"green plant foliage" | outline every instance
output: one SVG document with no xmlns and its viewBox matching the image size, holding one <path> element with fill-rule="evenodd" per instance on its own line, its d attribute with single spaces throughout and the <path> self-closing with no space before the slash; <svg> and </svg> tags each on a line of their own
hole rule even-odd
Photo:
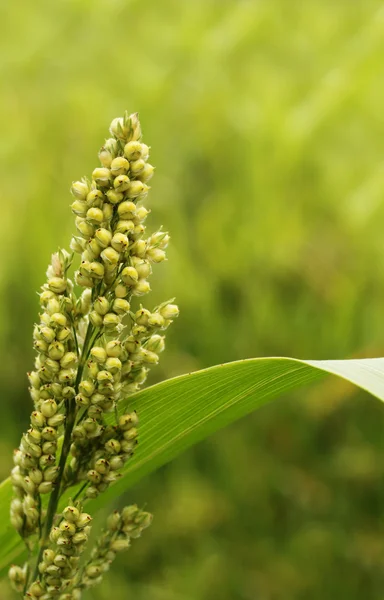
<svg viewBox="0 0 384 600">
<path fill-rule="evenodd" d="M 132 396 L 126 403 L 122 402 L 121 411 L 128 408 L 140 410 L 141 423 L 140 434 L 145 441 L 139 448 L 133 459 L 125 467 L 123 477 L 98 499 L 87 503 L 91 507 L 102 507 L 107 501 L 117 497 L 124 491 L 143 477 L 169 461 L 186 449 L 219 429 L 244 416 L 266 403 L 286 393 L 323 377 L 327 373 L 338 375 L 384 401 L 384 359 L 374 359 L 339 361 L 302 361 L 284 358 L 267 358 L 241 361 L 218 366 L 175 378 L 153 386 Z M 5 519 L 0 524 L 0 569 L 5 569 L 23 549 L 23 544 Z M 0 512 L 5 513 L 10 499 L 11 487 L 8 479 L 0 488 Z"/>
<path fill-rule="evenodd" d="M 32 327 L 39 313 L 37 296 L 52 250 L 66 245 L 73 230 L 69 210 L 71 181 L 93 170 L 96 149 L 110 120 L 126 108 L 139 111 L 156 170 L 151 193 L 153 228 L 165 224 L 172 237 L 170 260 L 161 270 L 157 301 L 176 295 L 183 316 L 169 337 L 168 348 L 152 382 L 239 358 L 274 355 L 338 359 L 384 355 L 383 301 L 384 145 L 383 106 L 384 82 L 384 23 L 382 0 L 146 0 L 37 0 L 0 3 L 1 39 L 0 155 L 2 163 L 0 314 L 1 478 L 8 476 L 13 448 L 17 446 L 31 409 L 25 374 L 33 366 Z M 141 482 L 119 502 L 135 501 L 156 514 L 151 531 L 115 569 L 113 577 L 91 599 L 140 600 L 297 600 L 339 598 L 375 600 L 383 595 L 384 545 L 384 406 L 334 377 L 276 402 L 214 435 Z M 10 600 L 8 588 L 3 584 L 0 597 Z"/>
</svg>

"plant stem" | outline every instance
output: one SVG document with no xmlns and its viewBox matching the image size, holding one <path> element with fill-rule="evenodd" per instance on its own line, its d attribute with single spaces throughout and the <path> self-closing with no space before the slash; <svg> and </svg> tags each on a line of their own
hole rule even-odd
<svg viewBox="0 0 384 600">
<path fill-rule="evenodd" d="M 73 502 L 75 502 L 80 496 L 89 484 L 89 483 L 87 480 L 81 487 L 73 498 Z"/>
<path fill-rule="evenodd" d="M 38 576 L 38 568 L 42 558 L 43 553 L 49 537 L 57 509 L 60 497 L 60 493 L 63 476 L 66 463 L 70 450 L 72 433 L 76 418 L 76 405 L 73 400 L 65 400 L 66 413 L 65 430 L 63 443 L 59 463 L 59 470 L 56 484 L 50 496 L 45 523 L 39 544 L 40 547 L 33 576 L 34 581 Z M 81 359 L 79 363 L 75 385 L 76 392 L 78 391 L 78 387 L 81 380 L 85 364 L 89 354 L 88 345 L 93 333 L 93 325 L 89 323 L 85 338 Z"/>
</svg>

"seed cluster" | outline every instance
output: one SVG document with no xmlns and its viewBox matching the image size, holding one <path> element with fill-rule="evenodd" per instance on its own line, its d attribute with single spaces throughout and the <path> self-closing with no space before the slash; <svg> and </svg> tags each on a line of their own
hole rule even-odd
<svg viewBox="0 0 384 600">
<path fill-rule="evenodd" d="M 56 465 L 57 443 L 61 428 L 65 421 L 64 400 L 72 400 L 76 394 L 74 386 L 78 356 L 74 350 L 74 335 L 70 326 L 71 314 L 74 308 L 74 298 L 71 281 L 67 279 L 66 274 L 70 261 L 69 254 L 63 251 L 52 256 L 52 262 L 47 272 L 47 282 L 43 287 L 40 296 L 40 304 L 43 311 L 40 315 L 40 323 L 34 327 L 33 338 L 36 351 L 35 370 L 29 373 L 30 392 L 35 408 L 30 417 L 30 428 L 23 436 L 19 447 L 14 453 L 14 466 L 11 476 L 15 496 L 11 504 L 11 523 L 24 538 L 36 533 L 41 518 L 40 511 L 40 495 L 52 492 L 59 471 Z"/>
<path fill-rule="evenodd" d="M 72 600 L 70 589 L 73 588 L 73 580 L 79 569 L 80 558 L 83 552 L 91 530 L 90 523 L 92 519 L 89 514 L 82 512 L 75 506 L 69 506 L 64 509 L 59 525 L 52 528 L 50 534 L 51 547 L 46 549 L 43 554 L 43 559 L 39 565 L 40 578 L 29 587 L 26 597 L 31 599 L 38 598 L 46 600 L 57 597 L 61 600 Z"/>
<path fill-rule="evenodd" d="M 121 476 L 119 472 L 133 453 L 137 443 L 138 433 L 136 426 L 138 422 L 138 415 L 134 412 L 120 416 L 117 425 L 107 425 L 100 435 L 96 435 L 96 441 L 92 436 L 97 433 L 100 426 L 95 419 L 88 418 L 74 429 L 73 436 L 76 440 L 72 443 L 71 450 L 72 459 L 69 465 L 70 473 L 76 472 L 78 480 L 90 482 L 84 493 L 87 498 L 94 498 L 107 489 L 109 485 L 115 481 Z"/>
<path fill-rule="evenodd" d="M 117 554 L 129 548 L 131 539 L 135 539 L 139 537 L 144 529 L 150 525 L 153 517 L 147 512 L 142 511 L 135 505 L 124 508 L 121 513 L 116 511 L 108 518 L 106 530 L 99 539 L 92 551 L 90 560 L 83 568 L 77 580 L 78 581 L 76 592 L 92 587 L 100 583 L 105 572 L 109 570 L 110 566 Z M 77 600 L 76 594 L 72 600 Z"/>
<path fill-rule="evenodd" d="M 53 255 L 40 296 L 41 312 L 33 333 L 36 357 L 34 370 L 28 374 L 34 408 L 30 420 L 30 426 L 14 455 L 14 466 L 11 477 L 14 493 L 11 505 L 11 522 L 25 541 L 31 557 L 23 567 L 12 566 L 9 573 L 12 585 L 24 598 L 46 600 L 79 600 L 83 590 L 98 582 L 118 551 L 122 550 L 150 524 L 151 516 L 134 506 L 112 515 L 88 562 L 83 557 L 90 529 L 90 516 L 82 511 L 81 502 L 95 498 L 121 476 L 121 470 L 134 452 L 138 439 L 138 416 L 135 411 L 119 412 L 119 401 L 137 391 L 145 381 L 150 367 L 157 364 L 164 347 L 164 332 L 178 315 L 178 308 L 171 299 L 150 310 L 135 302 L 150 291 L 149 278 L 154 264 L 164 261 L 169 235 L 161 230 L 147 236 L 145 223 L 150 211 L 143 205 L 155 167 L 148 163 L 149 147 L 141 141 L 141 129 L 137 113 L 112 120 L 109 137 L 99 152 L 100 166 L 93 170 L 91 181 L 85 178 L 72 184 L 73 208 L 77 232 L 70 244 L 72 254 L 62 249 Z M 71 486 L 76 486 L 76 500 L 61 513 L 57 511 L 60 498 Z M 82 255 L 73 282 L 68 275 L 75 253 Z"/>
</svg>

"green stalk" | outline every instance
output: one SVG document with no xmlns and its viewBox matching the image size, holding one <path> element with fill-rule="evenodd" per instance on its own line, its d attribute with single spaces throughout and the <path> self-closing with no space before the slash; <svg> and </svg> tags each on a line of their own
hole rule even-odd
<svg viewBox="0 0 384 600">
<path fill-rule="evenodd" d="M 41 561 L 45 547 L 47 543 L 57 510 L 60 497 L 61 485 L 66 463 L 70 450 L 72 433 L 76 418 L 76 405 L 73 400 L 65 400 L 66 416 L 64 438 L 59 463 L 59 472 L 55 487 L 50 496 L 44 528 L 39 543 L 40 548 L 37 559 L 32 581 L 36 580 L 39 572 L 38 568 Z M 78 392 L 78 388 L 89 352 L 88 346 L 93 333 L 93 325 L 89 323 L 84 343 L 82 355 L 79 365 L 74 389 Z"/>
</svg>

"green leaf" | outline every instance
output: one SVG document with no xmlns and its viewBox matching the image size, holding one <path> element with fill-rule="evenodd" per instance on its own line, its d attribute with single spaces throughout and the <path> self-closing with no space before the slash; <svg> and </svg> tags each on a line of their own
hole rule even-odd
<svg viewBox="0 0 384 600">
<path fill-rule="evenodd" d="M 305 361 L 283 358 L 263 358 L 240 361 L 217 366 L 171 379 L 143 390 L 122 403 L 121 411 L 127 408 L 138 410 L 140 421 L 140 443 L 134 457 L 127 464 L 122 478 L 96 500 L 89 502 L 88 508 L 92 511 L 118 496 L 141 478 L 172 459 L 186 449 L 214 432 L 244 416 L 266 403 L 290 391 L 322 378 L 328 373 L 339 376 L 384 401 L 384 358 L 336 361 Z M 8 516 L 12 492 L 9 478 L 0 485 L 0 513 L 3 517 L 0 523 L 0 568 L 3 572 L 24 551 L 24 545 L 9 523 Z"/>
</svg>

